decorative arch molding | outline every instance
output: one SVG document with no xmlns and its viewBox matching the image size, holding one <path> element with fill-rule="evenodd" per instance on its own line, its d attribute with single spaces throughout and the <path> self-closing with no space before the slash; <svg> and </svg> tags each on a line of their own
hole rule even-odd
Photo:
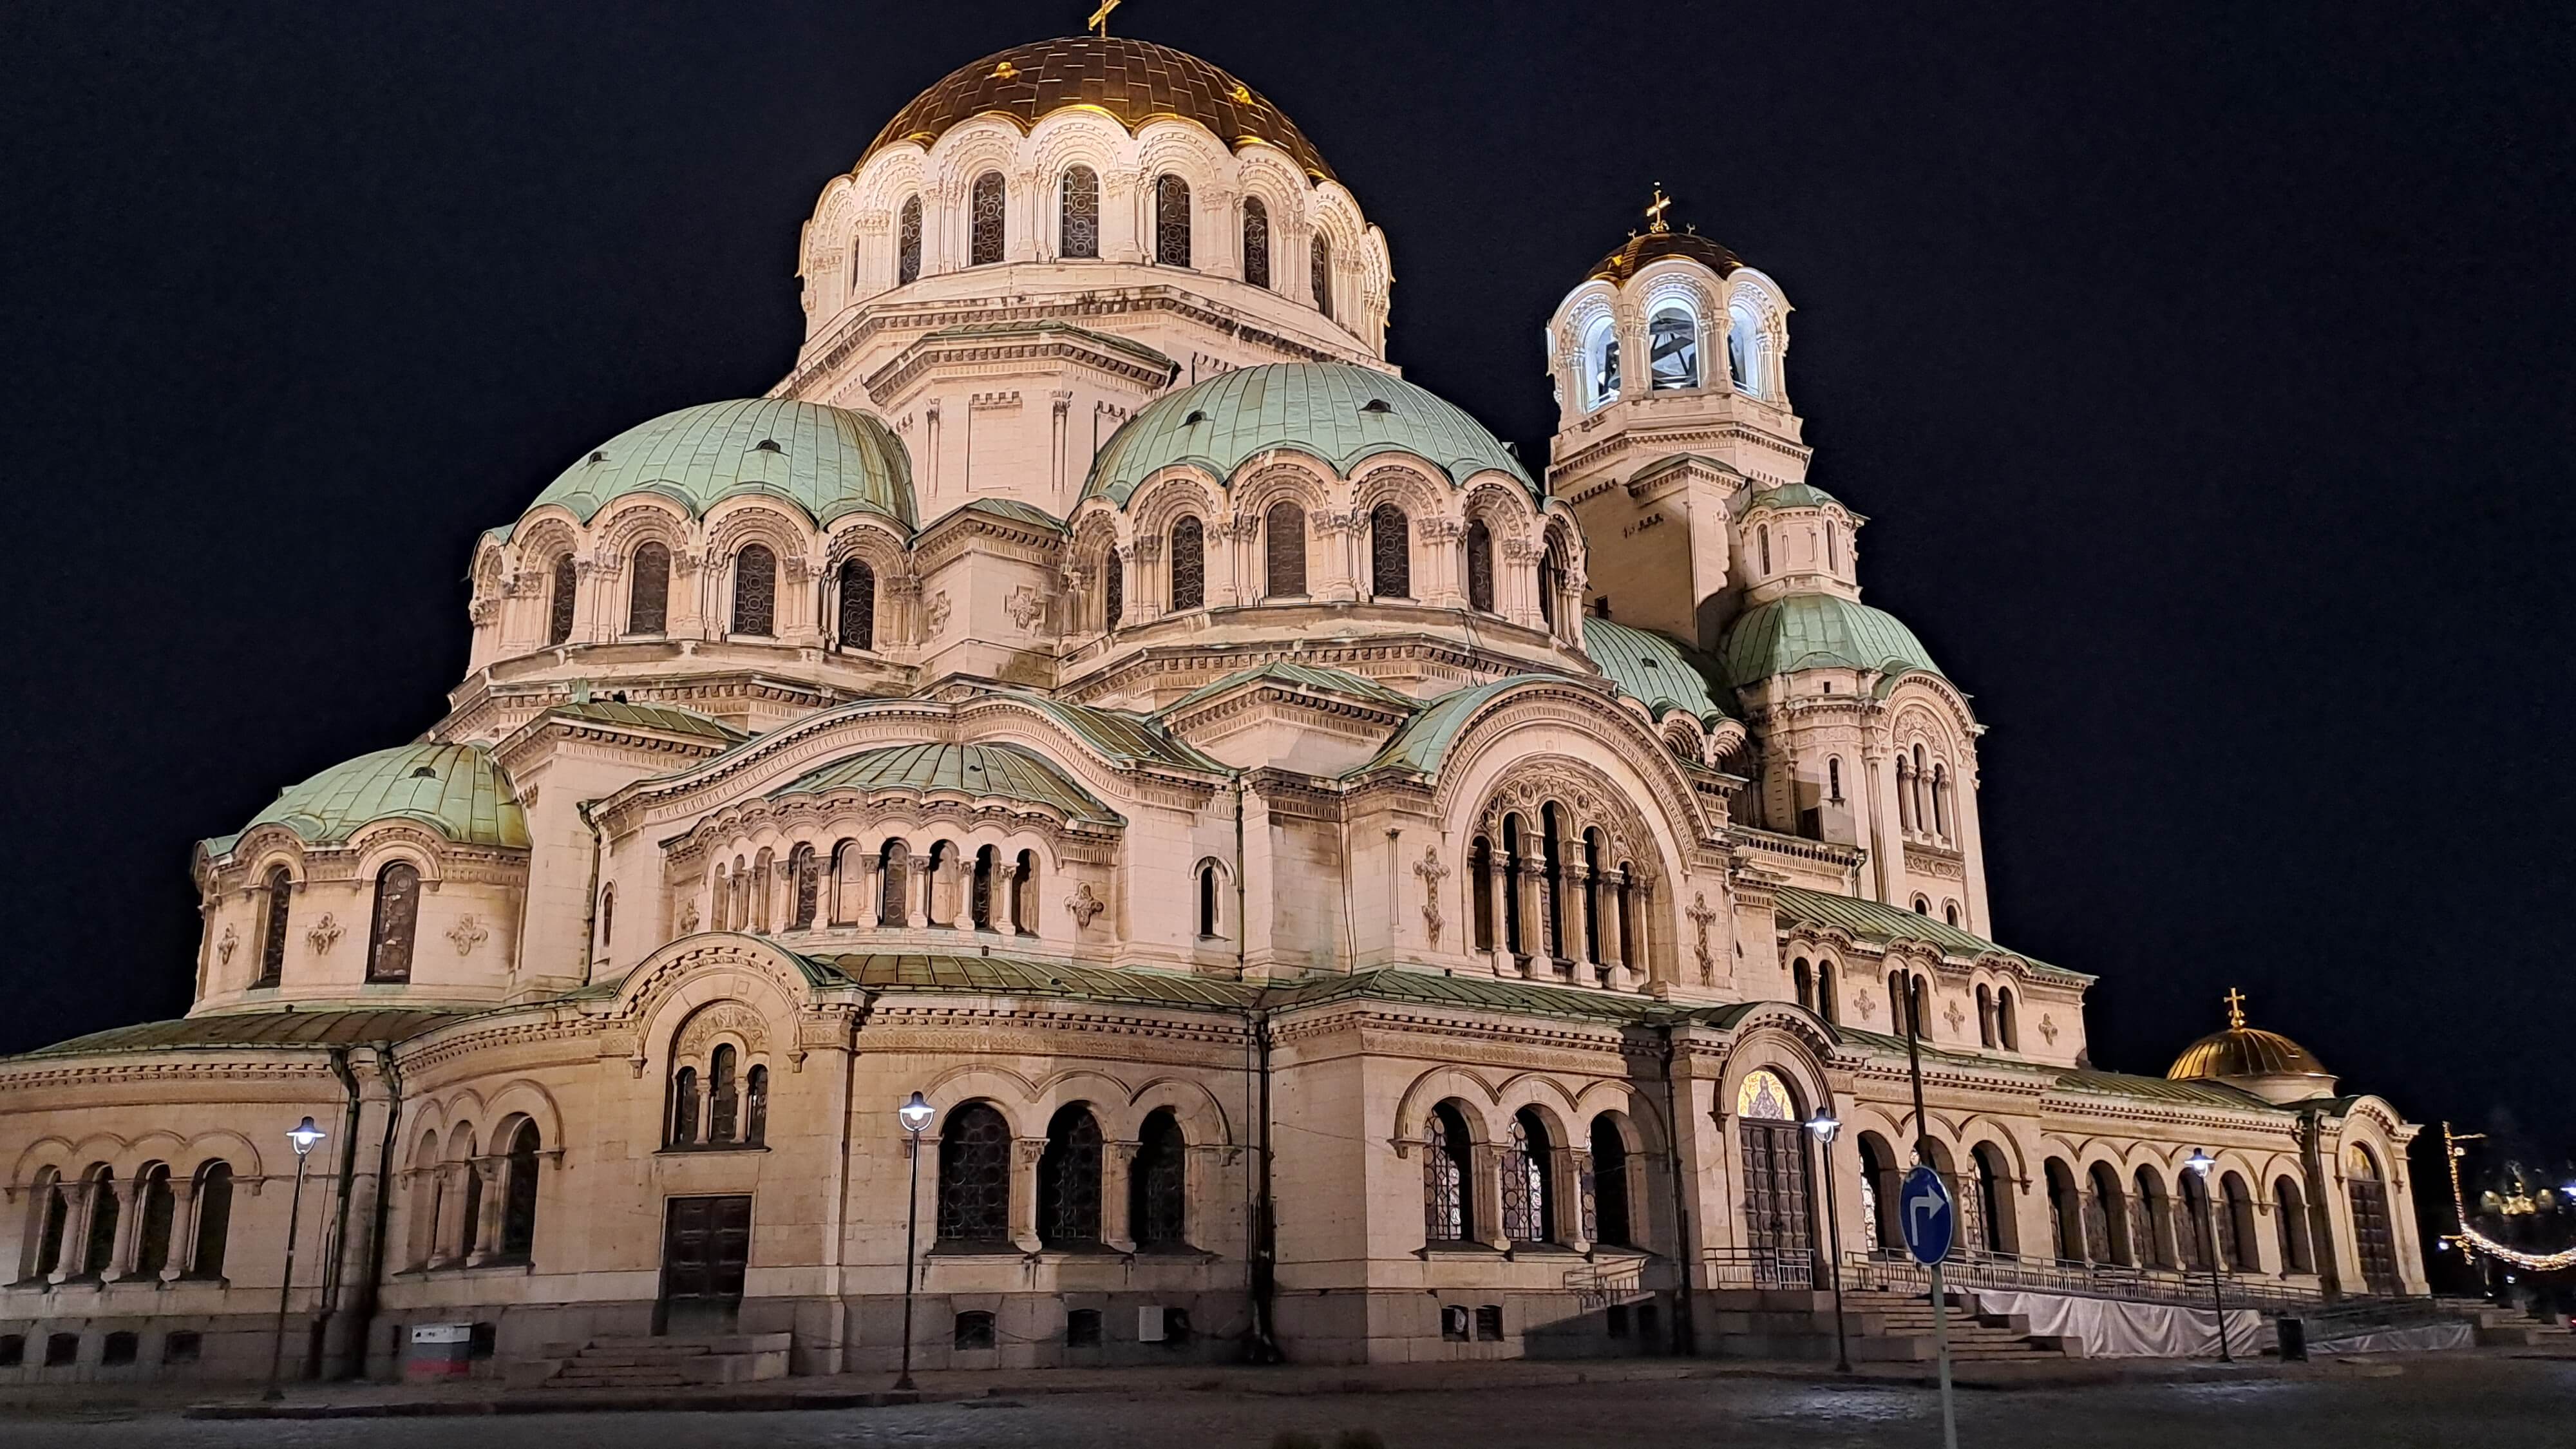
<svg viewBox="0 0 2576 1449">
<path fill-rule="evenodd" d="M 1993 1143 L 2001 1145 L 2016 1184 L 2026 1184 L 2034 1180 L 2032 1166 L 2033 1152 L 2015 1125 L 1986 1112 L 1970 1112 L 1957 1126 L 1957 1139 L 1971 1151 L 1980 1144 Z"/>
<path fill-rule="evenodd" d="M 1437 480 L 1440 471 L 1411 454 L 1379 455 L 1361 464 L 1348 485 L 1353 509 L 1362 516 L 1381 503 L 1392 503 L 1410 513 L 1417 524 L 1452 512 L 1452 499 L 1458 488 Z"/>
<path fill-rule="evenodd" d="M 638 1028 L 631 1065 L 640 1076 L 649 1058 L 666 1054 L 652 1049 L 655 1038 L 669 1038 L 658 1026 L 673 1010 L 690 1010 L 725 993 L 739 997 L 742 987 L 764 988 L 774 997 L 783 1018 L 819 1004 L 801 966 L 782 949 L 754 936 L 729 932 L 702 932 L 667 944 L 638 963 L 620 982 L 611 1015 Z"/>
<path fill-rule="evenodd" d="M 782 570 L 781 589 L 800 581 L 798 575 L 811 555 L 816 532 L 814 524 L 789 506 L 754 495 L 721 500 L 708 515 L 705 526 L 710 562 L 729 570 L 733 557 L 751 542 L 768 544 L 777 555 Z"/>
<path fill-rule="evenodd" d="M 1529 760 L 1547 759 L 1636 815 L 1666 855 L 1659 875 L 1674 879 L 1686 873 L 1695 849 L 1716 832 L 1661 739 L 1633 715 L 1568 681 L 1539 678 L 1499 691 L 1462 721 L 1439 767 L 1431 812 L 1461 839 L 1476 826 L 1461 809 L 1461 794 L 1473 785 L 1479 798 Z M 1609 745 L 1612 757 L 1643 780 L 1657 807 L 1653 815 L 1636 810 L 1634 799 L 1596 764 L 1572 757 L 1538 754 L 1489 766 L 1488 760 L 1510 748 L 1514 734 L 1550 726 L 1575 729 Z"/>
<path fill-rule="evenodd" d="M 1046 1095 L 1037 1082 L 1009 1068 L 987 1063 L 962 1063 L 935 1075 L 923 1088 L 925 1097 L 935 1097 L 939 1104 L 939 1119 L 933 1130 L 944 1130 L 948 1116 L 957 1108 L 972 1102 L 983 1102 L 1000 1112 L 1015 1138 L 1043 1137 L 1051 1112 L 1039 1110 Z"/>
<path fill-rule="evenodd" d="M 371 883 L 385 866 L 398 862 L 410 864 L 420 871 L 425 889 L 435 892 L 445 879 L 443 862 L 451 843 L 435 831 L 400 818 L 371 822 L 352 835 L 346 848 L 354 854 L 356 879 Z M 509 851 L 510 857 L 523 857 L 525 852 Z"/>
<path fill-rule="evenodd" d="M 1507 1119 L 1524 1108 L 1538 1108 L 1557 1141 L 1572 1141 L 1567 1134 L 1570 1124 L 1577 1120 L 1578 1090 L 1567 1086 L 1557 1074 L 1541 1071 L 1516 1072 L 1496 1085 L 1495 1110 Z"/>
<path fill-rule="evenodd" d="M 1216 520 L 1223 514 L 1219 486 L 1211 474 L 1186 466 L 1159 470 L 1131 499 L 1126 513 L 1132 530 L 1143 535 L 1164 534 L 1183 517 L 1196 515 L 1214 536 Z"/>
<path fill-rule="evenodd" d="M 1126 1104 L 1129 1120 L 1123 1138 L 1133 1140 L 1143 1121 L 1157 1110 L 1172 1109 L 1188 1141 L 1197 1146 L 1237 1147 L 1234 1127 L 1218 1096 L 1203 1083 L 1192 1078 L 1166 1075 L 1151 1078 L 1132 1090 Z"/>
<path fill-rule="evenodd" d="M 1802 1100 L 1797 1104 L 1801 1113 L 1813 1113 L 1819 1104 L 1833 1099 L 1822 1058 L 1814 1049 L 1815 1032 L 1799 1029 L 1794 1018 L 1767 1018 L 1747 1032 L 1741 1023 L 1723 1062 L 1714 1114 L 1721 1121 L 1734 1119 L 1737 1092 L 1751 1072 L 1764 1069 L 1787 1078 Z"/>
<path fill-rule="evenodd" d="M 1767 1040 L 1784 1041 L 1811 1064 L 1818 1075 L 1844 1051 L 1842 1040 L 1831 1024 L 1807 1008 L 1788 1001 L 1766 1000 L 1754 1002 L 1729 1030 L 1730 1052 Z"/>
<path fill-rule="evenodd" d="M 1649 263 L 1627 280 L 1621 295 L 1641 323 L 1668 304 L 1678 302 L 1688 309 L 1704 336 L 1724 310 L 1717 288 L 1710 286 L 1710 274 L 1702 264 L 1682 257 L 1664 257 Z"/>
<path fill-rule="evenodd" d="M 1465 1115 L 1471 1137 L 1480 1144 L 1502 1140 L 1492 1115 L 1500 1111 L 1502 1090 L 1467 1068 L 1445 1064 L 1426 1069 L 1409 1084 L 1399 1098 L 1395 1109 L 1392 1140 L 1399 1157 L 1409 1156 L 1409 1147 L 1421 1137 L 1430 1110 L 1442 1101 L 1456 1099 L 1472 1109 Z"/>
<path fill-rule="evenodd" d="M 632 557 L 634 549 L 646 541 L 661 542 L 676 555 L 684 549 L 692 525 L 686 511 L 674 501 L 649 492 L 624 494 L 614 499 L 592 520 L 591 529 L 597 555 L 604 568 L 613 561 L 619 566 Z"/>
<path fill-rule="evenodd" d="M 1667 1149 L 1672 1138 L 1659 1101 L 1630 1082 L 1620 1078 L 1597 1078 L 1588 1082 L 1575 1094 L 1574 1117 L 1584 1128 L 1603 1113 L 1616 1113 L 1626 1126 L 1623 1138 L 1631 1151 L 1661 1156 Z"/>
<path fill-rule="evenodd" d="M 1238 471 L 1228 490 L 1233 506 L 1238 532 L 1255 528 L 1269 508 L 1282 500 L 1296 504 L 1308 512 L 1311 528 L 1313 516 L 1330 505 L 1337 481 L 1329 463 L 1312 455 L 1285 449 L 1256 456 L 1256 460 Z"/>
</svg>

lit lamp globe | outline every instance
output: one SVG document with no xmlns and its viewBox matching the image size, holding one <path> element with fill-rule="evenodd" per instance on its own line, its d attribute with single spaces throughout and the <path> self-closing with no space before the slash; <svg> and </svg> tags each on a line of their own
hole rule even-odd
<svg viewBox="0 0 2576 1449">
<path fill-rule="evenodd" d="M 904 1129 L 916 1137 L 926 1130 L 936 1111 L 925 1099 L 921 1092 L 915 1091 L 898 1109 L 898 1117 Z"/>
</svg>

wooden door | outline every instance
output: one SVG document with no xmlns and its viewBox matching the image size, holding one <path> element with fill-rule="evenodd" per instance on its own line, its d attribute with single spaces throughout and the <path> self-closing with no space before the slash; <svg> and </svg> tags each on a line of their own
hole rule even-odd
<svg viewBox="0 0 2576 1449">
<path fill-rule="evenodd" d="M 1807 1286 L 1813 1282 L 1813 1238 L 1807 1162 L 1802 1130 L 1796 1122 L 1740 1119 L 1740 1139 L 1745 1167 L 1744 1225 L 1758 1280 L 1766 1286 Z"/>
<path fill-rule="evenodd" d="M 2400 1292 L 2391 1221 L 2384 1183 L 2376 1180 L 2352 1179 L 2349 1187 L 2355 1230 L 2356 1247 L 2368 1293 L 2392 1297 Z"/>
<path fill-rule="evenodd" d="M 731 1332 L 743 1293 L 747 1266 L 751 1201 L 749 1196 L 669 1198 L 662 1260 L 660 1332 Z"/>
</svg>

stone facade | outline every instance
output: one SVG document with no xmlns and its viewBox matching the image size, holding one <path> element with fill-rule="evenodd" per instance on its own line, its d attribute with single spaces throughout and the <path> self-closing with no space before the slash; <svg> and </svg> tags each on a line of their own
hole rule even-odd
<svg viewBox="0 0 2576 1449">
<path fill-rule="evenodd" d="M 1567 295 L 1548 334 L 1564 419 L 1545 475 L 1386 365 L 1387 242 L 1283 119 L 1227 72 L 1155 46 L 1093 39 L 1019 48 L 957 73 L 824 191 L 803 242 L 808 345 L 771 397 L 692 409 L 612 438 L 473 550 L 472 670 L 426 735 L 307 780 L 195 861 L 205 926 L 193 1012 L 0 1061 L 0 1379 L 254 1376 L 267 1368 L 290 1218 L 298 1233 L 283 1348 L 290 1373 L 394 1373 L 411 1326 L 466 1321 L 502 1356 L 611 1333 L 791 1333 L 796 1372 L 891 1369 L 899 1358 L 909 1227 L 919 1224 L 914 1363 L 925 1367 L 1158 1362 L 1273 1353 L 1313 1363 L 1722 1349 L 1712 1293 L 1807 1278 L 1830 1243 L 1859 1258 L 1888 1245 L 1893 1176 L 1914 1150 L 1905 1019 L 1921 1033 L 1928 1152 L 1966 1205 L 1963 1259 L 2175 1285 L 2204 1252 L 2186 1156 L 2205 1148 L 2225 1265 L 2284 1293 L 2421 1293 L 2401 1117 L 2323 1075 L 2130 1077 L 2089 1064 L 2082 974 L 1993 944 L 1973 711 L 1902 624 L 1859 601 L 1856 513 L 1812 486 L 1786 382 L 1786 294 L 1712 242 L 1654 223 Z M 1026 71 L 1126 77 L 1114 104 L 944 116 L 932 100 Z M 916 1152 L 896 1112 L 917 1091 L 934 1112 Z M 327 1134 L 300 1167 L 284 1133 L 309 1115 Z M 1824 1108 L 1844 1127 L 1822 1155 L 1799 1124 Z"/>
</svg>

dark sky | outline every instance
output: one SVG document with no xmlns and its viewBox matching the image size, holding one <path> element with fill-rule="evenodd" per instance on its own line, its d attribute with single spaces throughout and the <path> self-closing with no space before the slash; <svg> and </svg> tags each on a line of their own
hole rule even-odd
<svg viewBox="0 0 2576 1449">
<path fill-rule="evenodd" d="M 1551 424 L 1540 324 L 1661 180 L 1689 220 L 1779 278 L 1798 307 L 1788 377 L 1825 485 L 1864 512 L 1867 597 L 1910 621 L 1980 709 L 1993 914 L 2007 944 L 2103 976 L 2090 1009 L 2101 1064 L 2155 1073 L 2244 986 L 2255 1014 L 2421 1121 L 2506 1112 L 2568 1144 L 2570 984 L 2570 457 L 2576 457 L 2576 288 L 2569 283 L 2576 41 L 2566 5 L 1484 5 L 1424 0 L 1248 5 L 1132 0 L 1116 27 L 1228 66 L 1294 115 L 1391 238 L 1396 361 L 1536 454 Z M 94 5 L 15 0 L 0 19 L 0 396 L 15 592 L 0 880 L 10 938 L 0 1051 L 185 1009 L 195 937 L 190 842 L 237 827 L 287 782 L 426 728 L 463 667 L 468 546 L 599 440 L 668 408 L 767 389 L 799 341 L 793 248 L 815 196 L 905 100 L 950 69 L 1005 45 L 1079 28 L 1083 3 Z"/>
</svg>

